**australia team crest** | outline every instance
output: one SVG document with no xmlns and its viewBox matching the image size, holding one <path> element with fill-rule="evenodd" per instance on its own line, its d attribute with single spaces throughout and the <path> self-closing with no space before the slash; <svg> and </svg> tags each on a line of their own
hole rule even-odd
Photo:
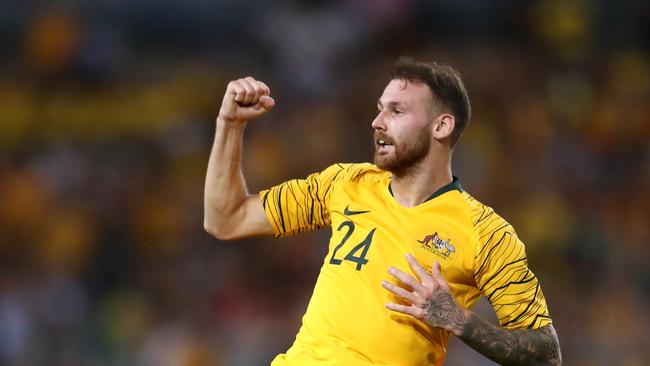
<svg viewBox="0 0 650 366">
<path fill-rule="evenodd" d="M 451 238 L 444 238 L 439 235 L 437 231 L 436 233 L 430 235 L 426 235 L 422 240 L 417 240 L 422 248 L 428 251 L 441 258 L 446 259 L 450 259 L 456 251 L 455 246 L 451 244 Z"/>
</svg>

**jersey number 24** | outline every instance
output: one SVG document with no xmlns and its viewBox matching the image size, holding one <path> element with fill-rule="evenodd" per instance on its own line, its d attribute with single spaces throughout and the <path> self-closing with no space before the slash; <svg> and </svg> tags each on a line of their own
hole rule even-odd
<svg viewBox="0 0 650 366">
<path fill-rule="evenodd" d="M 364 240 L 352 248 L 343 259 L 336 258 L 338 252 L 352 234 L 355 229 L 355 224 L 351 221 L 345 221 L 338 227 L 337 231 L 340 231 L 347 227 L 347 231 L 342 240 L 335 248 L 330 259 L 329 264 L 340 265 L 344 259 L 345 260 L 355 262 L 357 271 L 361 270 L 363 265 L 367 264 L 368 260 L 365 258 L 370 247 L 374 233 L 377 228 L 373 228 L 367 235 Z M 359 251 L 361 251 L 360 255 L 356 256 Z"/>
</svg>

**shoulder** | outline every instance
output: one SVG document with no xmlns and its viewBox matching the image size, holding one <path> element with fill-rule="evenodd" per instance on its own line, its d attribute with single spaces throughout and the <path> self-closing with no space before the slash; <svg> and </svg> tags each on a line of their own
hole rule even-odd
<svg viewBox="0 0 650 366">
<path fill-rule="evenodd" d="M 321 175 L 339 183 L 353 183 L 351 184 L 366 182 L 378 182 L 390 178 L 390 173 L 380 169 L 373 164 L 369 163 L 336 163 L 331 165 L 320 173 Z"/>
<path fill-rule="evenodd" d="M 461 193 L 466 204 L 469 218 L 476 233 L 478 242 L 486 244 L 492 241 L 496 236 L 511 235 L 516 235 L 514 229 L 510 223 L 501 216 L 491 207 L 482 203 L 465 191 Z"/>
<path fill-rule="evenodd" d="M 474 226 L 479 229 L 483 229 L 497 225 L 498 226 L 509 226 L 511 225 L 491 207 L 482 203 L 467 192 L 463 190 L 462 194 L 466 204 L 470 218 Z"/>
</svg>

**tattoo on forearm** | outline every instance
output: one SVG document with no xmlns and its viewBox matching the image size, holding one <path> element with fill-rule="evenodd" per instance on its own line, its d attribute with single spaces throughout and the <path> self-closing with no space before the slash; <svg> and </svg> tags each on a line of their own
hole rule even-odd
<svg viewBox="0 0 650 366">
<path fill-rule="evenodd" d="M 472 314 L 468 319 L 460 339 L 481 354 L 500 364 L 507 365 L 561 365 L 561 356 L 559 344 L 556 333 L 552 325 L 536 329 L 509 330 L 497 327 Z"/>
<path fill-rule="evenodd" d="M 461 331 L 466 320 L 465 315 L 460 307 L 455 302 L 451 294 L 440 289 L 436 289 L 431 295 L 423 307 L 425 311 L 427 323 L 432 326 L 445 329 Z"/>
</svg>

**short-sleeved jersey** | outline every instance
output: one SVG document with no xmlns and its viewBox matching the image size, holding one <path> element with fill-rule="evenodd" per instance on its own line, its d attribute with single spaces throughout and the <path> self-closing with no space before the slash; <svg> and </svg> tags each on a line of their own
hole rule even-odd
<svg viewBox="0 0 650 366">
<path fill-rule="evenodd" d="M 385 309 L 386 302 L 400 302 L 396 296 L 382 288 L 381 280 L 396 280 L 386 273 L 390 265 L 414 276 L 404 256 L 411 252 L 428 271 L 437 260 L 457 302 L 463 308 L 471 308 L 482 294 L 490 302 L 502 326 L 509 329 L 540 327 L 551 323 L 546 303 L 537 279 L 528 267 L 524 245 L 518 238 L 513 228 L 490 208 L 480 203 L 462 189 L 457 179 L 436 192 L 426 201 L 415 207 L 403 207 L 394 198 L 390 190 L 391 173 L 381 170 L 371 164 L 335 164 L 304 179 L 291 180 L 260 193 L 264 208 L 277 238 L 331 225 L 332 233 L 328 251 L 319 274 L 309 305 L 294 343 L 287 352 L 276 357 L 271 366 L 352 365 L 441 365 L 445 357 L 446 346 L 450 333 L 427 325 L 409 316 Z"/>
</svg>

